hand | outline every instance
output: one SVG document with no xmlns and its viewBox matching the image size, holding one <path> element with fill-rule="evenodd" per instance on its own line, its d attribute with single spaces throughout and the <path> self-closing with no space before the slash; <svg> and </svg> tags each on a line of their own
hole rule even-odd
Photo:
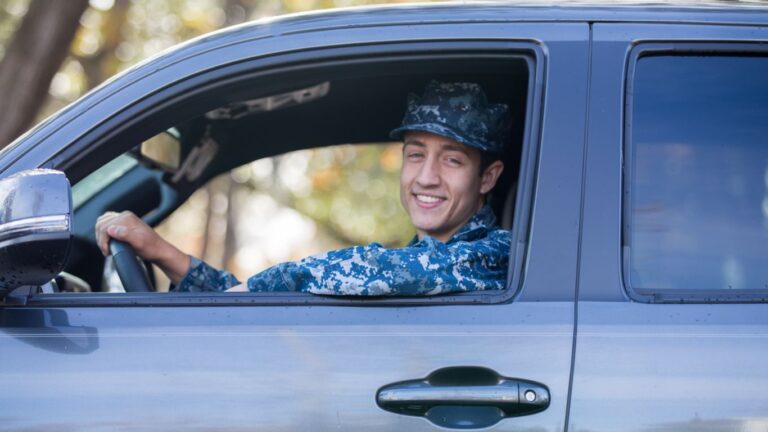
<svg viewBox="0 0 768 432">
<path fill-rule="evenodd" d="M 95 233 L 98 247 L 100 248 L 103 255 L 108 256 L 110 253 L 108 245 L 110 238 L 120 240 L 130 245 L 139 256 L 145 259 L 152 260 L 156 252 L 160 237 L 156 232 L 133 213 L 128 211 L 120 213 L 112 212 L 107 212 L 97 219 L 95 227 Z"/>
<path fill-rule="evenodd" d="M 95 226 L 97 245 L 105 256 L 109 255 L 109 242 L 110 238 L 122 241 L 130 245 L 139 257 L 154 262 L 175 284 L 179 283 L 188 269 L 190 261 L 188 256 L 166 241 L 142 220 L 131 212 L 125 211 L 120 213 L 108 212 L 99 217 Z"/>
</svg>

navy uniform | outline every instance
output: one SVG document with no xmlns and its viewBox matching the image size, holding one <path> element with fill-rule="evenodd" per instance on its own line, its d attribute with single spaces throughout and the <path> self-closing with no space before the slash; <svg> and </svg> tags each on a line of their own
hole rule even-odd
<svg viewBox="0 0 768 432">
<path fill-rule="evenodd" d="M 420 240 L 416 237 L 404 248 L 388 249 L 377 243 L 341 249 L 305 258 L 296 262 L 281 263 L 251 277 L 247 281 L 248 290 L 256 292 L 290 291 L 329 295 L 428 295 L 481 290 L 499 290 L 505 287 L 511 241 L 511 232 L 498 228 L 493 210 L 486 204 L 445 243 L 426 236 Z M 443 136 L 490 153 L 500 153 L 509 131 L 508 106 L 501 104 L 489 104 L 480 86 L 472 83 L 440 83 L 433 81 L 428 84 L 422 97 L 409 94 L 407 110 L 401 126 L 390 133 L 393 138 L 400 139 L 407 131 L 426 131 Z M 190 268 L 178 286 L 177 291 L 201 292 L 208 291 L 222 291 L 241 283 L 231 273 L 218 270 L 193 257 Z"/>
</svg>

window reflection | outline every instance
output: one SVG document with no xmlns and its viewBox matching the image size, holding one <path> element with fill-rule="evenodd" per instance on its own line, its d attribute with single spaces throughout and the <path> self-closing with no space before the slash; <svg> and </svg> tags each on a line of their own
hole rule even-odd
<svg viewBox="0 0 768 432">
<path fill-rule="evenodd" d="M 768 57 L 706 56 L 652 56 L 639 59 L 636 71 L 630 129 L 630 223 L 627 240 L 630 252 L 630 284 L 635 288 L 660 289 L 767 289 L 768 285 L 768 131 Z"/>
</svg>

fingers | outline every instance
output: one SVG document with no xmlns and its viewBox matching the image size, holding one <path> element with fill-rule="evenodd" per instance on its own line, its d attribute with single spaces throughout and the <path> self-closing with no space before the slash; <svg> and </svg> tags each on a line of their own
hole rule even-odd
<svg viewBox="0 0 768 432">
<path fill-rule="evenodd" d="M 108 237 L 106 233 L 106 230 L 110 221 L 112 221 L 118 214 L 114 212 L 107 212 L 100 216 L 97 220 L 95 226 L 95 234 L 97 245 L 101 251 L 103 255 L 107 256 L 109 254 L 107 245 L 108 241 Z"/>
<path fill-rule="evenodd" d="M 97 244 L 103 255 L 107 256 L 110 254 L 109 249 L 109 242 L 110 238 L 126 241 L 131 244 L 128 234 L 129 227 L 144 223 L 135 215 L 130 211 L 125 211 L 120 213 L 112 212 L 107 212 L 98 218 L 95 227 L 95 231 Z"/>
</svg>

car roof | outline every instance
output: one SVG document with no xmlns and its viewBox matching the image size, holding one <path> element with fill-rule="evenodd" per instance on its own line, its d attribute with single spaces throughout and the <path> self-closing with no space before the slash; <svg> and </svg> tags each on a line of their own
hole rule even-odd
<svg viewBox="0 0 768 432">
<path fill-rule="evenodd" d="M 600 2 L 588 2 L 563 0 L 544 3 L 511 0 L 502 2 L 446 2 L 373 5 L 310 11 L 264 18 L 229 27 L 197 37 L 141 62 L 145 64 L 161 57 L 169 62 L 191 56 L 214 47 L 256 39 L 299 33 L 310 33 L 342 28 L 371 27 L 418 24 L 423 25 L 470 22 L 476 23 L 533 22 L 567 22 L 688 23 L 734 25 L 768 25 L 768 3 L 742 0 L 728 1 L 632 1 L 624 0 Z"/>
<path fill-rule="evenodd" d="M 417 22 L 422 24 L 469 21 L 508 22 L 522 22 L 526 21 L 545 22 L 579 21 L 584 22 L 645 22 L 741 24 L 768 24 L 768 3 L 763 1 L 725 0 L 692 1 L 688 0 L 660 1 L 649 1 L 621 0 L 589 2 L 570 0 L 540 2 L 507 0 L 502 2 L 496 1 L 419 3 L 360 6 L 307 12 L 272 17 L 250 22 L 228 29 L 266 26 L 280 32 L 311 32 L 335 27 L 376 26 L 403 24 Z"/>
<path fill-rule="evenodd" d="M 768 25 L 768 4 L 749 1 L 687 1 L 643 2 L 625 1 L 603 2 L 557 1 L 548 3 L 517 2 L 513 0 L 501 2 L 450 2 L 395 4 L 360 6 L 304 12 L 265 18 L 229 27 L 197 37 L 171 48 L 145 60 L 128 70 L 139 72 L 146 68 L 157 69 L 210 50 L 249 41 L 302 33 L 307 34 L 337 29 L 377 27 L 399 25 L 431 25 L 453 23 L 567 22 L 688 23 L 730 25 Z"/>
</svg>

